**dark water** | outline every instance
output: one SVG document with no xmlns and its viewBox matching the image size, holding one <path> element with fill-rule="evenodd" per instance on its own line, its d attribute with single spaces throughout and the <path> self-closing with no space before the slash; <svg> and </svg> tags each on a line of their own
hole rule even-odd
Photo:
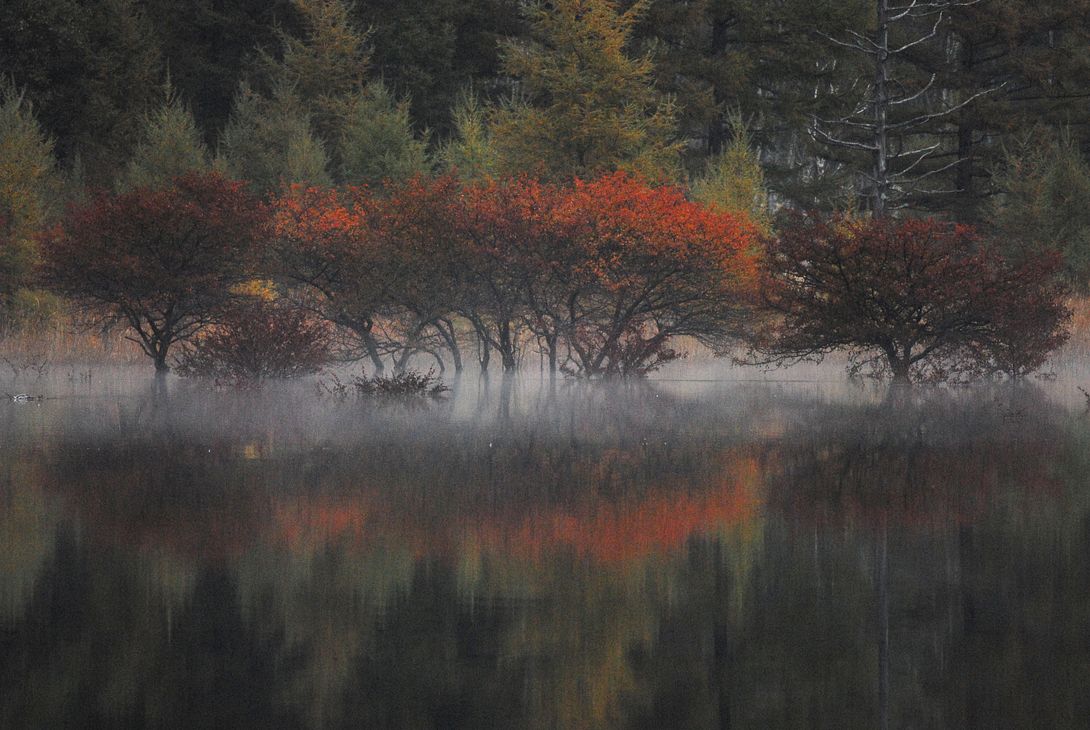
<svg viewBox="0 0 1090 730">
<path fill-rule="evenodd" d="M 897 397 L 837 384 L 667 383 L 617 387 L 469 380 L 447 402 L 409 407 L 319 400 L 308 387 L 256 393 L 208 392 L 175 381 L 159 393 L 144 379 L 97 378 L 91 385 L 70 374 L 27 387 L 59 396 L 40 405 L 0 403 L 0 727 L 373 728 L 1048 727 L 1086 726 L 1090 713 L 1090 421 L 1074 385 L 922 392 Z"/>
</svg>

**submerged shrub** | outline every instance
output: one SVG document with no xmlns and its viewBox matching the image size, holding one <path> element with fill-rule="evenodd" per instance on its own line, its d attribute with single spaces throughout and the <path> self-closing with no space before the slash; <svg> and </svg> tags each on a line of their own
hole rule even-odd
<svg viewBox="0 0 1090 730">
<path fill-rule="evenodd" d="M 268 301 L 255 301 L 231 310 L 218 324 L 194 342 L 179 359 L 177 370 L 182 376 L 248 382 L 272 379 L 296 378 L 320 371 L 331 360 L 329 324 L 301 309 L 283 307 Z"/>
<path fill-rule="evenodd" d="M 451 391 L 435 373 L 432 368 L 426 372 L 408 371 L 396 373 L 390 376 L 378 375 L 368 377 L 365 373 L 354 377 L 345 384 L 333 374 L 328 382 L 319 383 L 320 391 L 340 399 L 345 399 L 351 394 L 361 397 L 440 397 Z"/>
</svg>

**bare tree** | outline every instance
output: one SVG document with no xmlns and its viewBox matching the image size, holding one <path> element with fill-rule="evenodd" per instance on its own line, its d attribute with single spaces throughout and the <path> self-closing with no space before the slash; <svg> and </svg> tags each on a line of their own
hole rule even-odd
<svg viewBox="0 0 1090 730">
<path fill-rule="evenodd" d="M 865 153 L 871 160 L 871 171 L 862 173 L 870 209 L 877 218 L 885 215 L 890 207 L 901 207 L 907 193 L 915 189 L 921 181 L 951 169 L 961 162 L 960 158 L 946 164 L 927 165 L 940 151 L 942 142 L 929 136 L 927 129 L 984 96 L 1001 88 L 1002 84 L 977 91 L 961 99 L 951 99 L 935 85 L 937 75 L 932 73 L 929 78 L 913 77 L 906 71 L 909 56 L 924 45 L 941 38 L 940 32 L 951 9 L 978 4 L 984 0 L 911 0 L 906 4 L 894 6 L 889 0 L 875 0 L 876 12 L 874 30 L 868 34 L 850 30 L 841 39 L 822 32 L 817 33 L 829 42 L 860 55 L 865 69 L 849 88 L 859 90 L 847 113 L 834 118 L 812 117 L 810 132 L 816 141 L 833 147 Z"/>
</svg>

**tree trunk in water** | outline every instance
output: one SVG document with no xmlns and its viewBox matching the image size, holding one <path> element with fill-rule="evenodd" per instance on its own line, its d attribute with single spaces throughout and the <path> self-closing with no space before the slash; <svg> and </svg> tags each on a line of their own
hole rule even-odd
<svg viewBox="0 0 1090 730">
<path fill-rule="evenodd" d="M 515 370 L 516 366 L 515 353 L 515 344 L 512 335 L 510 321 L 504 321 L 500 324 L 499 331 L 499 344 L 503 370 L 509 372 Z"/>
<path fill-rule="evenodd" d="M 381 375 L 385 368 L 382 358 L 378 350 L 377 343 L 370 331 L 359 332 L 368 356 L 372 363 L 376 375 Z"/>
</svg>

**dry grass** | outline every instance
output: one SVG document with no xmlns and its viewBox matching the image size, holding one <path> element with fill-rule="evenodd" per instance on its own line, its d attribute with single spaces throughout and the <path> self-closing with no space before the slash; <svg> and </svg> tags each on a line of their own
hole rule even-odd
<svg viewBox="0 0 1090 730">
<path fill-rule="evenodd" d="M 77 328 L 69 318 L 60 317 L 52 321 L 36 327 L 28 327 L 0 335 L 0 369 L 7 370 L 16 375 L 26 372 L 36 372 L 40 374 L 51 366 L 70 365 L 118 365 L 143 364 L 147 359 L 138 346 L 125 338 L 123 331 L 119 329 L 106 333 L 93 332 Z"/>
</svg>

